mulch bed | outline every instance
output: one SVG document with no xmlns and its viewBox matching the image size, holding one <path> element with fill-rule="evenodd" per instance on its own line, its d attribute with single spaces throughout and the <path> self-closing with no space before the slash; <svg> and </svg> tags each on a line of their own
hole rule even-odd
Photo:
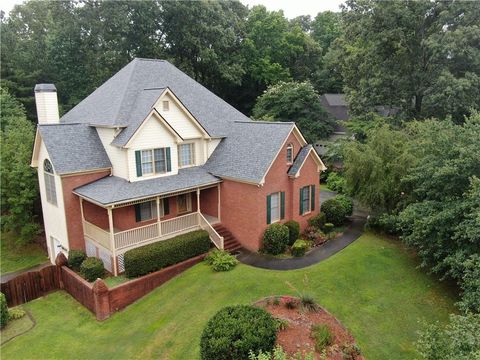
<svg viewBox="0 0 480 360">
<path fill-rule="evenodd" d="M 277 343 L 291 356 L 300 353 L 304 355 L 309 353 L 313 353 L 315 359 L 323 359 L 321 352 L 316 351 L 314 339 L 310 336 L 312 324 L 324 324 L 328 326 L 333 338 L 332 344 L 325 349 L 327 360 L 343 360 L 347 359 L 356 360 L 363 360 L 364 356 L 348 352 L 347 348 L 356 343 L 354 338 L 336 318 L 320 306 L 317 306 L 317 311 L 309 311 L 303 308 L 299 299 L 291 296 L 273 296 L 257 301 L 254 305 L 264 308 L 276 318 L 288 321 L 287 328 L 278 332 Z M 289 302 L 293 302 L 297 305 L 295 309 L 290 309 L 285 305 Z M 346 356 L 347 353 L 351 355 Z"/>
</svg>

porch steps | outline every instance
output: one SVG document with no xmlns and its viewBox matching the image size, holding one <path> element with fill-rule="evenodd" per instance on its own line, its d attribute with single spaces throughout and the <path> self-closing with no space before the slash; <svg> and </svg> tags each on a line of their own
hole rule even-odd
<svg viewBox="0 0 480 360">
<path fill-rule="evenodd" d="M 224 250 L 225 250 L 231 253 L 235 252 L 241 249 L 243 247 L 242 246 L 230 231 L 226 228 L 220 223 L 218 224 L 212 225 L 215 230 L 216 230 L 218 234 L 224 238 Z"/>
</svg>

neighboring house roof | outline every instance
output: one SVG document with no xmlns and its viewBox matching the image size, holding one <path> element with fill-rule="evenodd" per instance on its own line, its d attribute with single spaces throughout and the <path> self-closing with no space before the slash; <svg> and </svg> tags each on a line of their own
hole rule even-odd
<svg viewBox="0 0 480 360">
<path fill-rule="evenodd" d="M 288 175 L 291 176 L 296 176 L 300 170 L 303 165 L 305 161 L 313 150 L 313 146 L 309 144 L 302 147 L 302 148 L 297 155 L 292 165 L 288 171 Z M 322 171 L 326 170 L 326 167 L 318 156 L 316 152 L 312 152 L 316 157 L 321 167 Z"/>
<path fill-rule="evenodd" d="M 328 104 L 328 105 L 333 106 L 347 106 L 347 104 L 345 100 L 345 94 L 327 94 L 329 93 L 323 95 L 323 96 Z"/>
<path fill-rule="evenodd" d="M 188 189 L 217 183 L 221 180 L 210 174 L 202 167 L 190 167 L 192 168 L 180 169 L 177 175 L 168 176 L 146 180 L 131 182 L 119 177 L 113 176 L 106 177 L 75 189 L 73 192 L 80 196 L 102 205 L 105 206 L 139 199 L 152 197 Z"/>
<path fill-rule="evenodd" d="M 266 174 L 271 164 L 275 159 L 280 149 L 293 129 L 295 124 L 291 122 L 268 122 L 256 121 L 238 122 L 238 121 L 228 126 L 228 135 L 218 146 L 205 165 L 205 168 L 213 174 L 220 177 L 232 178 L 254 183 L 259 184 Z"/>
<path fill-rule="evenodd" d="M 107 126 L 130 127 L 120 134 L 115 140 L 115 144 L 123 146 L 128 140 L 130 132 L 135 130 L 151 109 L 155 97 L 168 87 L 199 122 L 212 138 L 225 136 L 227 124 L 236 121 L 249 121 L 250 119 L 171 64 L 168 61 L 136 58 L 114 75 L 91 94 L 61 118 L 61 122 L 67 123 L 78 122 Z"/>
<path fill-rule="evenodd" d="M 66 174 L 107 168 L 111 168 L 112 166 L 96 130 L 96 129 L 84 124 L 47 124 L 38 126 L 39 133 L 44 142 L 55 172 L 61 175 Z"/>
</svg>

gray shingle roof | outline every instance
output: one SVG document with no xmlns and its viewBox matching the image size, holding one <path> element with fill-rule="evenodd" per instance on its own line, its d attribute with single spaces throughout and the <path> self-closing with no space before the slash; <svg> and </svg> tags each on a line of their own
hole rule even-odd
<svg viewBox="0 0 480 360">
<path fill-rule="evenodd" d="M 299 152 L 296 157 L 293 163 L 288 172 L 289 177 L 290 176 L 295 176 L 298 172 L 303 164 L 309 153 L 312 148 L 312 145 L 308 145 L 304 146 Z"/>
<path fill-rule="evenodd" d="M 323 95 L 327 102 L 330 106 L 347 106 L 345 99 L 345 95 L 343 94 L 325 94 Z"/>
<path fill-rule="evenodd" d="M 140 198 L 145 198 L 173 192 L 194 187 L 217 183 L 221 180 L 210 174 L 203 167 L 191 167 L 193 168 L 180 169 L 177 175 L 175 175 L 140 181 L 130 182 L 122 178 L 111 176 L 103 178 L 89 184 L 77 188 L 73 191 L 79 195 L 101 204 L 106 205 L 127 201 Z"/>
<path fill-rule="evenodd" d="M 152 104 L 149 96 L 155 94 L 143 90 L 148 89 L 170 88 L 179 99 L 212 137 L 220 137 L 225 135 L 228 124 L 237 120 L 244 121 L 249 121 L 250 119 L 168 62 L 163 60 L 143 59 L 138 58 L 133 60 L 62 117 L 61 121 L 67 123 L 78 122 L 112 126 L 135 126 L 142 121 L 141 117 L 149 111 Z M 123 146 L 129 137 L 127 133 L 114 143 Z"/>
<path fill-rule="evenodd" d="M 41 136 L 44 142 L 56 173 L 61 174 L 65 174 L 91 170 L 107 168 L 112 166 L 99 137 L 96 129 L 84 124 L 50 124 L 46 125 L 39 125 L 38 128 Z"/>
<path fill-rule="evenodd" d="M 258 183 L 260 183 L 284 142 L 294 127 L 294 123 L 288 122 L 270 122 L 251 121 L 247 122 L 235 122 L 229 126 L 227 136 L 218 146 L 205 165 L 206 169 L 216 176 L 233 178 Z"/>
</svg>

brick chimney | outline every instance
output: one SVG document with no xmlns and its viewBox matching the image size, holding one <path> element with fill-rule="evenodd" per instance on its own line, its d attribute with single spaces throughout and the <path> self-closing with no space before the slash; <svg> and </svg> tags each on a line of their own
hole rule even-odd
<svg viewBox="0 0 480 360">
<path fill-rule="evenodd" d="M 56 88 L 54 84 L 37 84 L 34 89 L 35 95 L 35 99 L 37 111 L 38 124 L 52 124 L 59 123 L 59 113 L 58 106 L 57 93 Z"/>
</svg>

